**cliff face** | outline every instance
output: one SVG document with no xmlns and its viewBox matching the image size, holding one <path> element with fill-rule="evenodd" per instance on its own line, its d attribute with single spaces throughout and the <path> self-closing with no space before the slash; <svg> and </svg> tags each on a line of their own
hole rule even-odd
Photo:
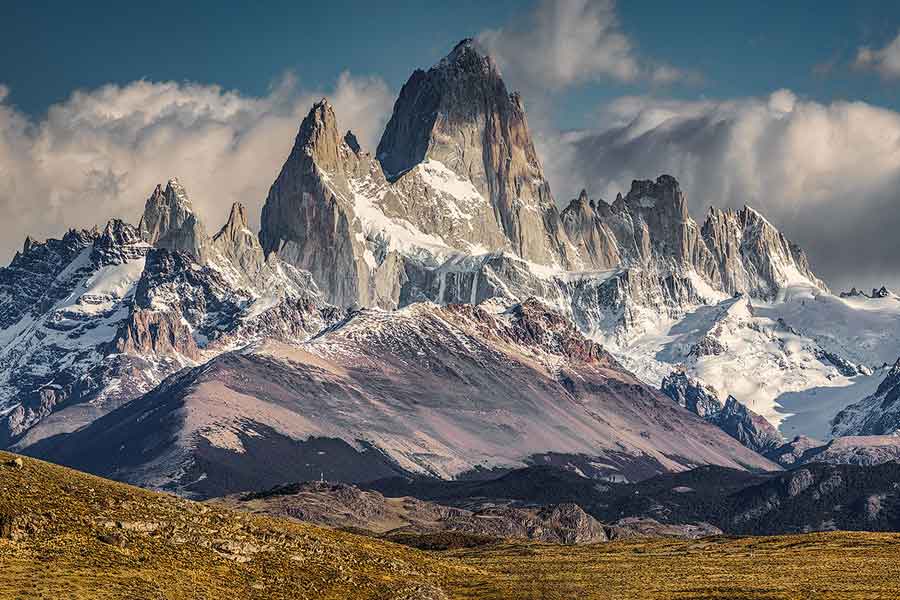
<svg viewBox="0 0 900 600">
<path fill-rule="evenodd" d="M 622 264 L 623 260 L 618 241 L 604 218 L 610 216 L 610 208 L 601 199 L 599 207 L 595 200 L 590 200 L 586 190 L 582 190 L 581 194 L 562 212 L 561 219 L 566 234 L 582 259 L 592 268 L 603 269 L 613 268 Z"/>
<path fill-rule="evenodd" d="M 378 149 L 377 160 L 363 150 L 350 132 L 342 133 L 333 109 L 326 99 L 316 104 L 301 125 L 293 149 L 269 193 L 262 215 L 261 240 L 265 253 L 277 252 L 284 261 L 311 272 L 334 304 L 392 307 L 401 306 L 410 270 L 433 269 L 454 255 L 504 251 L 540 264 L 566 268 L 577 263 L 577 254 L 568 242 L 533 145 L 520 97 L 508 93 L 493 62 L 466 40 L 430 71 L 417 71 L 404 86 Z"/>
</svg>

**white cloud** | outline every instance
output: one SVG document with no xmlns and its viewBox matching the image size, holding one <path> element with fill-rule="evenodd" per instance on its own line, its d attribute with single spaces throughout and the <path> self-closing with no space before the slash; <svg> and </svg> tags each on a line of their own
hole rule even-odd
<svg viewBox="0 0 900 600">
<path fill-rule="evenodd" d="M 639 56 L 633 43 L 620 28 L 614 0 L 541 0 L 532 12 L 503 28 L 484 31 L 478 37 L 478 41 L 498 63 L 505 75 L 514 86 L 526 89 L 559 88 L 605 78 L 628 82 L 642 79 L 657 83 L 670 83 L 687 75 L 671 66 L 649 62 Z"/>
<path fill-rule="evenodd" d="M 861 69 L 870 69 L 880 73 L 883 78 L 888 79 L 894 79 L 900 77 L 900 32 L 888 45 L 880 49 L 874 49 L 864 46 L 858 49 L 854 65 Z"/>
<path fill-rule="evenodd" d="M 598 115 L 603 125 L 594 130 L 573 132 L 543 140 L 544 155 L 552 157 L 547 169 L 558 198 L 572 198 L 583 185 L 594 195 L 611 201 L 619 191 L 626 192 L 632 179 L 654 178 L 663 172 L 677 176 L 695 214 L 701 217 L 709 205 L 736 208 L 748 203 L 764 212 L 810 253 L 814 267 L 837 286 L 874 284 L 886 277 L 893 286 L 900 284 L 900 138 L 900 113 L 859 102 L 818 103 L 800 99 L 788 90 L 779 90 L 768 97 L 726 101 L 683 102 L 642 96 L 619 98 Z"/>
<path fill-rule="evenodd" d="M 6 216 L 0 223 L 0 257 L 4 262 L 20 247 L 26 233 L 38 238 L 61 235 L 68 227 L 87 228 L 116 216 L 136 223 L 154 185 L 176 175 L 184 183 L 200 215 L 213 231 L 224 221 L 232 201 L 243 201 L 256 221 L 269 188 L 289 152 L 300 122 L 314 101 L 327 94 L 334 104 L 340 127 L 353 129 L 365 148 L 373 149 L 391 110 L 392 95 L 383 80 L 370 77 L 357 78 L 343 72 L 332 90 L 299 90 L 292 75 L 286 77 L 264 97 L 249 97 L 213 86 L 184 83 L 137 81 L 124 86 L 108 85 L 95 90 L 75 92 L 66 102 L 51 107 L 44 119 L 36 123 L 3 102 L 7 89 L 0 85 L 0 211 Z"/>
</svg>

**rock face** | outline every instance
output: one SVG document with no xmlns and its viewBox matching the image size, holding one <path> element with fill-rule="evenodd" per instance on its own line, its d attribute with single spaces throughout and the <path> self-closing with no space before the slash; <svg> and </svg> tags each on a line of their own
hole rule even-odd
<svg viewBox="0 0 900 600">
<path fill-rule="evenodd" d="M 802 457 L 803 462 L 820 462 L 832 464 L 845 464 L 869 466 L 900 460 L 900 438 L 891 434 L 885 436 L 846 436 L 833 439 L 827 443 L 807 450 Z"/>
<path fill-rule="evenodd" d="M 661 391 L 691 412 L 705 419 L 710 419 L 719 413 L 723 407 L 714 389 L 690 377 L 682 371 L 677 371 L 664 378 L 661 387 Z"/>
<path fill-rule="evenodd" d="M 611 209 L 601 200 L 599 205 L 593 200 L 589 199 L 586 190 L 582 190 L 578 198 L 570 202 L 569 206 L 562 212 L 561 219 L 565 232 L 579 253 L 593 268 L 602 269 L 608 269 L 617 267 L 622 264 L 623 259 L 620 253 L 618 242 L 613 232 L 603 219 L 611 214 Z"/>
<path fill-rule="evenodd" d="M 772 460 L 786 467 L 791 467 L 805 462 L 806 457 L 810 456 L 810 451 L 814 451 L 813 454 L 823 446 L 822 442 L 805 436 L 797 436 L 790 441 L 786 442 L 781 446 L 767 452 L 766 456 Z"/>
<path fill-rule="evenodd" d="M 709 420 L 746 446 L 761 454 L 765 454 L 770 451 L 781 446 L 784 441 L 782 437 L 775 428 L 763 417 L 754 412 L 736 400 L 733 396 L 729 396 L 722 410 Z"/>
<path fill-rule="evenodd" d="M 900 360 L 898 360 L 889 371 L 877 389 L 875 393 L 847 407 L 836 415 L 832 422 L 832 435 L 837 436 L 864 436 L 894 434 L 900 431 Z"/>
<path fill-rule="evenodd" d="M 378 149 L 378 161 L 362 150 L 353 134 L 342 134 L 332 107 L 326 99 L 316 104 L 302 123 L 292 151 L 269 194 L 262 215 L 261 241 L 266 254 L 276 252 L 284 261 L 311 272 L 331 302 L 340 305 L 398 307 L 429 293 L 423 291 L 437 266 L 449 266 L 448 257 L 502 251 L 545 265 L 568 266 L 570 248 L 532 143 L 520 98 L 508 93 L 492 61 L 467 40 L 427 73 L 418 70 L 404 87 Z"/>
<path fill-rule="evenodd" d="M 702 228 L 703 239 L 715 258 L 722 287 L 725 292 L 731 294 L 739 292 L 755 297 L 770 298 L 784 285 L 794 282 L 811 282 L 821 289 L 825 289 L 824 285 L 812 272 L 807 257 L 800 247 L 790 241 L 754 209 L 747 207 L 739 211 L 711 209 Z"/>
<path fill-rule="evenodd" d="M 332 106 L 324 99 L 315 105 L 302 123 L 291 153 L 271 189 L 262 213 L 261 243 L 267 254 L 276 251 L 283 260 L 309 272 L 327 293 L 329 300 L 340 305 L 380 304 L 375 295 L 373 275 L 365 259 L 370 255 L 356 211 L 351 183 L 357 177 L 374 176 L 376 183 L 384 183 L 379 167 L 368 156 L 354 153 L 337 129 L 337 122 Z"/>
</svg>

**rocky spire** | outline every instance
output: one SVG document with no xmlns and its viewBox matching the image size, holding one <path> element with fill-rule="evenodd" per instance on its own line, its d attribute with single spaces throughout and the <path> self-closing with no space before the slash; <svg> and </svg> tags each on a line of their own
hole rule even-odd
<svg viewBox="0 0 900 600">
<path fill-rule="evenodd" d="M 313 106 L 301 124 L 292 150 L 270 190 L 261 214 L 260 242 L 266 255 L 276 251 L 280 258 L 297 267 L 309 271 L 327 295 L 329 301 L 338 305 L 367 304 L 369 275 L 364 257 L 366 250 L 355 214 L 348 175 L 360 166 L 360 158 L 348 145 L 344 136 L 340 135 L 334 109 L 327 99 L 323 98 Z"/>
<path fill-rule="evenodd" d="M 587 191 L 583 189 L 577 199 L 573 199 L 561 215 L 561 222 L 566 235 L 579 254 L 585 266 L 589 268 L 607 269 L 620 265 L 622 260 L 619 250 L 619 245 L 613 233 L 603 221 L 604 213 L 602 209 L 608 207 L 604 202 L 600 201 L 599 205 L 589 198 Z"/>
<path fill-rule="evenodd" d="M 142 240 L 157 247 L 188 253 L 201 262 L 205 261 L 204 246 L 208 240 L 203 224 L 193 211 L 193 207 L 184 188 L 174 177 L 168 183 L 165 189 L 158 185 L 146 203 L 144 212 L 138 227 Z"/>
<path fill-rule="evenodd" d="M 348 130 L 344 137 L 344 141 L 351 150 L 356 154 L 360 153 L 361 149 L 360 145 L 355 135 L 352 131 Z"/>
<path fill-rule="evenodd" d="M 253 233 L 249 230 L 245 207 L 240 202 L 235 202 L 232 206 L 227 221 L 220 231 L 214 236 L 214 240 L 220 239 L 226 236 L 232 243 L 239 243 L 248 238 L 255 240 Z"/>
<path fill-rule="evenodd" d="M 401 90 L 377 150 L 377 157 L 388 177 L 393 180 L 427 159 L 437 161 L 471 182 L 480 193 L 491 201 L 498 224 L 517 254 L 534 262 L 568 264 L 567 246 L 559 224 L 559 217 L 529 132 L 523 104 L 519 94 L 509 93 L 493 60 L 481 52 L 472 39 L 462 41 L 439 63 L 427 71 L 416 70 Z"/>
<path fill-rule="evenodd" d="M 221 252 L 234 263 L 240 266 L 250 274 L 257 272 L 264 259 L 262 248 L 256 235 L 249 229 L 245 206 L 241 203 L 235 202 L 232 206 L 227 221 L 219 231 L 212 238 L 212 247 Z"/>
</svg>

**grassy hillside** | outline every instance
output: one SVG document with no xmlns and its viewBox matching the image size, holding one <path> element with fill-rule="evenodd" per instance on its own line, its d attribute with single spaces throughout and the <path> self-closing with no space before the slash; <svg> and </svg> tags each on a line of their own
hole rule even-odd
<svg viewBox="0 0 900 600">
<path fill-rule="evenodd" d="M 8 464 L 15 456 L 0 452 L 0 599 L 63 598 L 219 599 L 242 598 L 464 599 L 677 598 L 897 598 L 900 594 L 896 570 L 900 534 L 838 533 L 769 537 L 629 541 L 578 547 L 523 543 L 489 543 L 431 539 L 417 546 L 436 549 L 425 551 L 353 534 L 297 523 L 248 515 L 133 488 L 24 457 L 21 467 Z"/>
<path fill-rule="evenodd" d="M 26 457 L 20 469 L 6 463 L 14 456 L 0 451 L 0 520 L 5 539 L 0 539 L 0 598 L 117 598 L 166 599 L 325 598 L 400 598 L 408 590 L 442 585 L 451 570 L 465 578 L 467 568 L 455 561 L 443 561 L 406 547 L 315 526 L 249 516 L 119 484 Z"/>
</svg>

